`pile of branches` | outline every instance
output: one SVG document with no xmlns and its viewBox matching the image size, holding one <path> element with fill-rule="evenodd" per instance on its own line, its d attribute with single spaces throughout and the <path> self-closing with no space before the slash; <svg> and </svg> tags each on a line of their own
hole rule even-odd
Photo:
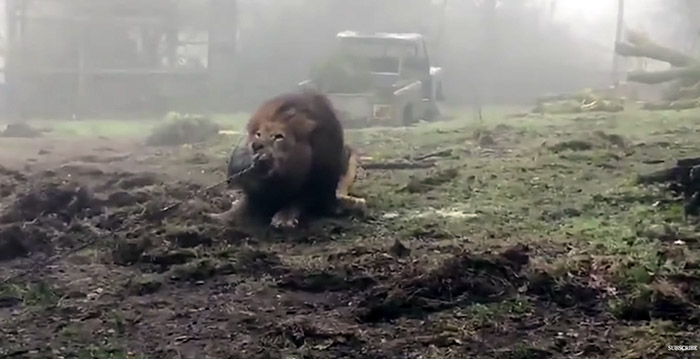
<svg viewBox="0 0 700 359">
<path fill-rule="evenodd" d="M 647 175 L 640 175 L 638 179 L 638 183 L 645 184 L 664 183 L 668 183 L 668 188 L 677 195 L 682 197 L 685 201 L 684 210 L 686 216 L 698 216 L 700 213 L 700 157 L 694 158 L 684 158 L 677 161 L 676 166 L 657 171 Z"/>
<path fill-rule="evenodd" d="M 672 85 L 663 101 L 645 104 L 644 108 L 650 110 L 679 110 L 700 107 L 700 60 L 673 49 L 658 45 L 641 32 L 629 31 L 625 41 L 617 43 L 615 49 L 616 53 L 625 57 L 636 57 L 647 58 L 667 63 L 671 65 L 670 69 L 662 71 L 634 71 L 627 74 L 627 81 L 651 85 L 668 83 Z"/>
</svg>

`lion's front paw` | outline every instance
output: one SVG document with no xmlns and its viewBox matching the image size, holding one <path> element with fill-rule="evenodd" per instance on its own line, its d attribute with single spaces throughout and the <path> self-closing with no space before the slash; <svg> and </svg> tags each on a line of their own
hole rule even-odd
<svg viewBox="0 0 700 359">
<path fill-rule="evenodd" d="M 227 224 L 236 224 L 242 221 L 242 217 L 244 216 L 244 203 L 241 199 L 232 204 L 232 207 L 228 210 L 224 212 L 220 213 L 210 213 L 206 214 L 208 218 L 212 219 L 212 220 Z"/>
<path fill-rule="evenodd" d="M 299 211 L 295 208 L 291 208 L 289 209 L 285 209 L 278 212 L 272 217 L 271 222 L 271 226 L 277 229 L 295 229 L 299 224 Z"/>
</svg>

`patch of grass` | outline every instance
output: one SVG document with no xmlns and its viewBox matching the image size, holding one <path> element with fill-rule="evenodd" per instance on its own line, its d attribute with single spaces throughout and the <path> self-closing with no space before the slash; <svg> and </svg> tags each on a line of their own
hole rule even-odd
<svg viewBox="0 0 700 359">
<path fill-rule="evenodd" d="M 660 263 L 658 242 L 652 239 L 639 237 L 634 229 L 623 223 L 612 220 L 606 220 L 588 217 L 574 220 L 566 231 L 579 239 L 578 243 L 591 245 L 594 251 L 603 254 L 611 254 L 619 257 L 622 265 L 613 267 L 615 272 L 609 273 L 619 284 L 650 283 L 653 274 L 658 273 Z"/>
<path fill-rule="evenodd" d="M 137 295 L 144 295 L 151 294 L 155 293 L 161 289 L 163 285 L 163 280 L 160 275 L 150 274 L 144 274 L 128 281 L 126 285 L 127 290 L 132 294 Z"/>
<path fill-rule="evenodd" d="M 223 261 L 213 258 L 206 258 L 182 264 L 173 266 L 168 272 L 171 279 L 183 281 L 192 281 L 197 282 L 206 280 L 219 274 L 229 273 L 233 271 L 232 265 Z"/>
<path fill-rule="evenodd" d="M 15 284 L 5 284 L 0 286 L 0 302 L 8 304 L 21 303 L 26 306 L 31 306 L 46 307 L 56 305 L 60 299 L 60 296 L 55 288 L 43 281 L 40 281 L 35 283 L 27 283 L 23 285 Z"/>
<path fill-rule="evenodd" d="M 151 133 L 146 139 L 146 144 L 150 146 L 179 146 L 189 144 L 196 144 L 205 142 L 211 139 L 217 135 L 221 129 L 217 123 L 204 116 L 178 116 L 172 119 L 165 120 L 152 129 Z"/>
<path fill-rule="evenodd" d="M 616 317 L 622 319 L 629 319 L 646 320 L 650 319 L 650 315 L 653 291 L 648 285 L 639 285 L 629 293 L 619 298 L 615 298 L 608 303 L 610 313 Z"/>
<path fill-rule="evenodd" d="M 0 303 L 10 306 L 16 303 L 22 302 L 23 295 L 23 291 L 21 287 L 17 285 L 13 284 L 2 284 L 0 287 Z"/>
<path fill-rule="evenodd" d="M 138 121 L 132 120 L 95 120 L 67 121 L 49 121 L 41 123 L 53 129 L 49 135 L 53 135 L 61 137 L 96 137 L 103 136 L 112 138 L 123 137 L 139 137 L 144 133 L 148 133 L 159 121 L 151 119 Z"/>
<path fill-rule="evenodd" d="M 109 314 L 107 319 L 108 325 L 116 331 L 116 333 L 120 334 L 124 333 L 127 327 L 128 321 L 125 315 L 126 314 L 119 310 L 112 310 Z"/>
<path fill-rule="evenodd" d="M 503 302 L 499 303 L 499 308 L 506 313 L 512 315 L 521 316 L 525 316 L 529 315 L 533 313 L 534 309 L 533 305 L 529 299 L 525 297 L 516 297 L 516 298 Z"/>
<path fill-rule="evenodd" d="M 622 338 L 617 345 L 617 353 L 610 356 L 623 359 L 644 358 L 668 358 L 671 352 L 667 349 L 669 345 L 687 345 L 686 343 L 695 343 L 693 333 L 680 331 L 673 322 L 669 321 L 656 320 L 644 325 L 629 327 L 621 331 Z"/>
<path fill-rule="evenodd" d="M 472 324 L 477 328 L 485 327 L 492 323 L 497 314 L 494 308 L 490 306 L 485 304 L 481 304 L 477 303 L 470 306 L 465 314 L 469 316 Z"/>
<path fill-rule="evenodd" d="M 23 298 L 25 304 L 28 305 L 51 306 L 56 304 L 60 298 L 54 289 L 48 284 L 44 282 L 40 282 L 29 286 L 25 292 Z"/>
<path fill-rule="evenodd" d="M 163 119 L 155 118 L 141 118 L 137 119 L 97 119 L 71 120 L 38 120 L 30 121 L 32 125 L 38 128 L 49 128 L 52 130 L 45 136 L 56 137 L 96 137 L 103 136 L 111 138 L 141 138 L 163 122 Z M 236 131 L 244 128 L 248 118 L 248 114 L 244 113 L 237 113 L 233 114 L 214 114 L 210 118 L 224 129 Z M 168 115 L 165 116 L 167 120 Z"/>
<path fill-rule="evenodd" d="M 79 351 L 76 355 L 76 359 L 132 359 L 136 357 L 130 354 L 125 350 L 117 347 L 111 346 L 105 346 L 91 345 L 86 348 Z"/>
<path fill-rule="evenodd" d="M 67 259 L 75 264 L 80 265 L 86 265 L 98 263 L 103 259 L 104 255 L 100 249 L 94 248 L 88 248 L 74 254 Z"/>
<path fill-rule="evenodd" d="M 525 297 L 517 297 L 499 302 L 482 304 L 478 303 L 473 304 L 464 309 L 461 309 L 456 315 L 460 317 L 468 318 L 471 325 L 475 328 L 480 328 L 489 327 L 501 321 L 508 316 L 516 316 L 521 317 L 528 316 L 533 313 L 534 309 L 529 299 Z"/>
<path fill-rule="evenodd" d="M 75 340 L 79 338 L 81 334 L 81 329 L 78 325 L 72 324 L 66 326 L 60 330 L 59 335 L 60 337 L 69 341 L 71 341 Z"/>
</svg>

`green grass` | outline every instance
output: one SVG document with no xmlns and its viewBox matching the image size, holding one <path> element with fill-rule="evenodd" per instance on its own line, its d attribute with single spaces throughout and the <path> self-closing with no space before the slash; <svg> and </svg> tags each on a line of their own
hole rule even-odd
<svg viewBox="0 0 700 359">
<path fill-rule="evenodd" d="M 700 145 L 693 132 L 700 129 L 697 110 L 650 112 L 632 109 L 619 113 L 593 113 L 569 115 L 532 115 L 525 117 L 514 117 L 507 114 L 522 111 L 518 108 L 485 108 L 482 120 L 477 119 L 472 110 L 457 110 L 453 120 L 419 125 L 413 128 L 373 128 L 346 131 L 348 142 L 375 160 L 389 160 L 446 149 L 453 150 L 452 157 L 439 159 L 439 169 L 458 168 L 459 176 L 448 183 L 429 189 L 424 193 L 410 193 L 402 190 L 412 179 L 432 176 L 433 170 L 395 171 L 389 176 L 374 176 L 368 181 L 358 180 L 356 191 L 369 200 L 375 213 L 396 212 L 400 217 L 386 221 L 384 229 L 411 236 L 424 235 L 425 228 L 433 228 L 433 235 L 470 239 L 476 242 L 494 237 L 511 238 L 516 235 L 530 239 L 566 243 L 571 242 L 590 249 L 591 253 L 630 257 L 652 272 L 659 269 L 657 250 L 661 244 L 657 241 L 640 237 L 639 233 L 646 227 L 665 222 L 679 223 L 683 221 L 680 205 L 669 205 L 653 208 L 651 189 L 633 184 L 635 175 L 660 167 L 642 163 L 647 159 L 669 159 L 691 155 Z M 143 136 L 164 120 L 90 120 L 63 122 L 41 121 L 36 124 L 53 126 L 55 136 L 81 136 L 136 137 Z M 622 149 L 608 147 L 591 133 L 596 130 L 623 136 L 632 147 Z M 212 116 L 225 128 L 239 131 L 248 119 L 246 114 Z M 591 150 L 554 152 L 548 148 L 569 140 L 591 142 Z M 224 159 L 232 145 L 228 140 L 221 140 L 206 151 L 209 156 Z M 495 149 L 480 148 L 477 136 L 485 131 L 491 132 L 496 141 Z M 444 217 L 444 212 L 462 212 L 468 216 Z"/>
<path fill-rule="evenodd" d="M 55 289 L 45 282 L 32 283 L 27 283 L 23 285 L 9 284 L 0 285 L 0 298 L 17 300 L 21 302 L 26 306 L 36 306 L 43 307 L 55 305 L 59 301 L 60 297 L 57 293 Z"/>
<path fill-rule="evenodd" d="M 632 109 L 619 113 L 589 113 L 569 115 L 532 115 L 525 117 L 507 116 L 523 109 L 511 108 L 485 108 L 482 120 L 477 119 L 472 110 L 456 110 L 454 120 L 419 125 L 412 128 L 372 128 L 346 131 L 348 142 L 374 160 L 389 160 L 446 149 L 452 149 L 452 156 L 439 159 L 438 169 L 457 168 L 460 173 L 454 180 L 421 193 L 410 193 L 402 190 L 411 180 L 432 176 L 433 170 L 394 171 L 390 176 L 374 176 L 368 181 L 358 180 L 356 191 L 367 197 L 376 213 L 397 212 L 400 218 L 387 221 L 386 229 L 409 234 L 431 226 L 455 237 L 472 238 L 500 236 L 509 239 L 515 232 L 520 236 L 558 242 L 572 241 L 597 252 L 643 259 L 654 270 L 652 253 L 660 245 L 654 241 L 640 239 L 638 233 L 646 226 L 668 222 L 679 223 L 683 221 L 679 204 L 653 208 L 651 199 L 660 196 L 651 189 L 632 183 L 637 174 L 657 169 L 659 165 L 643 164 L 648 159 L 671 160 L 678 157 L 692 156 L 700 147 L 695 131 L 700 129 L 699 110 L 650 112 Z M 52 126 L 54 135 L 64 137 L 77 136 L 142 137 L 164 119 L 137 120 L 41 121 L 36 124 Z M 239 131 L 248 119 L 246 114 L 212 116 L 225 128 Z M 626 148 L 612 148 L 595 135 L 593 130 L 623 136 L 630 146 Z M 223 160 L 228 155 L 232 140 L 221 139 L 206 150 L 210 157 Z M 583 141 L 591 144 L 591 150 L 553 152 L 550 148 L 567 141 Z M 476 216 L 477 222 L 457 217 L 444 218 L 439 215 L 420 216 L 420 212 L 437 211 L 461 211 Z M 496 142 L 495 148 L 480 148 L 477 135 L 490 131 Z"/>
<path fill-rule="evenodd" d="M 459 250 L 470 250 L 474 253 L 519 242 L 532 246 L 530 270 L 544 268 L 560 287 L 592 286 L 613 287 L 616 294 L 603 298 L 610 314 L 620 315 L 637 301 L 651 307 L 656 291 L 655 284 L 677 273 L 697 275 L 698 261 L 697 244 L 677 244 L 675 239 L 663 238 L 651 229 L 667 226 L 681 237 L 700 236 L 700 231 L 685 220 L 680 203 L 671 201 L 670 195 L 658 188 L 634 184 L 635 176 L 670 165 L 678 158 L 696 156 L 700 148 L 700 110 L 653 112 L 634 110 L 611 114 L 604 113 L 510 117 L 504 109 L 487 109 L 481 122 L 469 111 L 459 112 L 453 121 L 418 125 L 413 128 L 376 128 L 346 131 L 348 142 L 375 160 L 391 160 L 450 148 L 453 154 L 438 159 L 437 168 L 386 172 L 370 171 L 358 179 L 354 191 L 368 200 L 370 218 L 345 226 L 337 241 L 321 241 L 308 246 L 291 242 L 270 244 L 286 265 L 323 270 L 334 264 L 327 255 L 349 247 L 384 248 L 397 239 L 409 247 L 416 262 L 433 264 Z M 537 317 L 546 308 L 523 287 L 523 292 L 502 302 L 469 305 L 439 314 L 445 332 L 470 338 L 483 329 L 497 329 L 504 319 Z M 161 276 L 145 276 L 129 282 L 127 288 L 136 294 L 172 285 L 164 279 L 203 282 L 227 268 L 227 251 L 214 258 L 198 252 L 197 260 L 174 266 Z M 618 322 L 609 334 L 621 343 L 617 357 L 632 358 L 649 351 L 663 351 L 663 345 L 673 339 L 674 329 L 653 320 L 644 325 Z M 57 136 L 142 136 L 161 120 L 127 121 L 102 121 L 42 122 L 53 124 Z M 49 305 L 59 300 L 53 289 L 44 287 L 0 287 L 0 296 L 19 298 L 25 305 Z M 172 156 L 181 156 L 179 165 L 195 166 L 184 161 L 200 150 L 223 167 L 233 141 L 221 138 L 207 148 L 185 149 Z M 415 193 L 404 190 L 409 183 L 436 177 L 442 170 L 457 169 L 457 175 L 446 182 L 428 186 Z M 107 325 L 117 333 L 127 332 L 132 323 L 127 313 L 115 310 L 106 315 Z M 124 358 L 125 353 L 108 345 L 85 349 L 78 357 L 93 358 Z M 226 128 L 243 129 L 247 116 L 239 115 L 213 117 Z M 597 131 L 624 136 L 628 146 L 618 149 L 593 132 Z M 508 349 L 512 357 L 534 357 L 532 346 L 526 344 Z M 590 149 L 553 151 L 558 145 L 578 141 L 590 144 Z M 479 134 L 490 133 L 496 144 L 489 147 L 479 146 Z M 68 339 L 79 335 L 74 328 L 66 328 L 61 334 Z M 647 160 L 666 160 L 664 164 L 647 164 Z M 458 328 L 446 328 L 451 322 L 460 324 Z M 629 325 L 629 333 L 619 329 Z M 698 337 L 680 333 L 691 339 Z M 579 323 L 572 323 L 575 332 Z"/>
<path fill-rule="evenodd" d="M 678 266 L 664 264 L 660 252 L 671 243 L 641 235 L 650 227 L 666 223 L 682 226 L 685 222 L 680 203 L 653 204 L 660 199 L 669 199 L 668 195 L 656 189 L 634 184 L 636 175 L 671 165 L 676 158 L 696 156 L 700 143 L 694 131 L 700 131 L 699 110 L 648 112 L 634 109 L 620 113 L 530 116 L 525 118 L 492 116 L 483 122 L 476 121 L 468 112 L 449 122 L 423 125 L 413 129 L 364 130 L 348 131 L 348 139 L 376 160 L 400 158 L 408 154 L 422 154 L 445 148 L 453 148 L 453 156 L 439 160 L 439 168 L 459 168 L 459 176 L 451 182 L 416 195 L 400 191 L 414 177 L 432 177 L 434 170 L 397 171 L 388 176 L 374 176 L 369 180 L 357 182 L 356 191 L 368 198 L 377 212 L 398 212 L 398 217 L 385 223 L 387 233 L 399 233 L 407 237 L 425 236 L 426 228 L 433 228 L 427 236 L 467 238 L 470 243 L 500 243 L 516 237 L 534 242 L 574 246 L 578 251 L 600 256 L 612 256 L 628 266 L 609 273 L 621 282 L 648 283 L 651 276 L 662 276 L 678 270 Z M 475 221 L 456 218 L 425 217 L 417 219 L 410 217 L 412 212 L 456 209 L 479 215 Z M 548 147 L 569 140 L 590 142 L 591 150 L 554 152 Z M 475 139 L 475 131 L 492 131 L 496 144 L 494 149 L 481 149 Z M 595 136 L 594 131 L 623 136 L 629 146 L 618 149 Z M 649 165 L 642 162 L 650 159 L 670 161 L 666 164 Z"/>
<path fill-rule="evenodd" d="M 72 121 L 58 120 L 34 120 L 29 122 L 36 127 L 52 129 L 49 135 L 64 138 L 83 137 L 98 137 L 102 136 L 112 138 L 140 138 L 146 136 L 155 127 L 159 124 L 168 119 L 171 115 L 167 115 L 160 119 L 156 118 L 130 119 L 88 119 Z M 238 130 L 243 129 L 248 118 L 246 113 L 238 113 L 236 114 L 217 114 L 212 116 L 212 120 L 221 125 L 223 129 Z"/>
<path fill-rule="evenodd" d="M 126 351 L 122 349 L 109 346 L 103 346 L 91 345 L 87 348 L 83 349 L 78 352 L 76 357 L 79 359 L 125 359 L 134 358 L 134 355 L 129 355 Z"/>
</svg>

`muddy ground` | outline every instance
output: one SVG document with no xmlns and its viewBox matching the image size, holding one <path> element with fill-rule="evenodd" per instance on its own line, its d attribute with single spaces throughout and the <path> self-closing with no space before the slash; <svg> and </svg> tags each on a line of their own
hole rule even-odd
<svg viewBox="0 0 700 359">
<path fill-rule="evenodd" d="M 225 227 L 207 220 L 203 213 L 227 209 L 232 195 L 221 188 L 199 193 L 206 186 L 223 180 L 227 154 L 236 137 L 223 135 L 193 146 L 147 147 L 143 138 L 57 138 L 48 133 L 40 138 L 0 138 L 0 358 L 606 358 L 692 358 L 697 352 L 669 351 L 668 345 L 700 345 L 700 228 L 694 218 L 684 218 L 681 201 L 662 188 L 636 185 L 635 175 L 673 164 L 675 158 L 700 154 L 700 112 L 625 112 L 617 114 L 517 118 L 492 115 L 488 125 L 466 119 L 405 129 L 348 131 L 349 141 L 363 152 L 365 163 L 426 156 L 435 151 L 434 168 L 362 171 L 354 192 L 368 200 L 369 214 L 360 218 L 329 218 L 293 234 Z"/>
</svg>

